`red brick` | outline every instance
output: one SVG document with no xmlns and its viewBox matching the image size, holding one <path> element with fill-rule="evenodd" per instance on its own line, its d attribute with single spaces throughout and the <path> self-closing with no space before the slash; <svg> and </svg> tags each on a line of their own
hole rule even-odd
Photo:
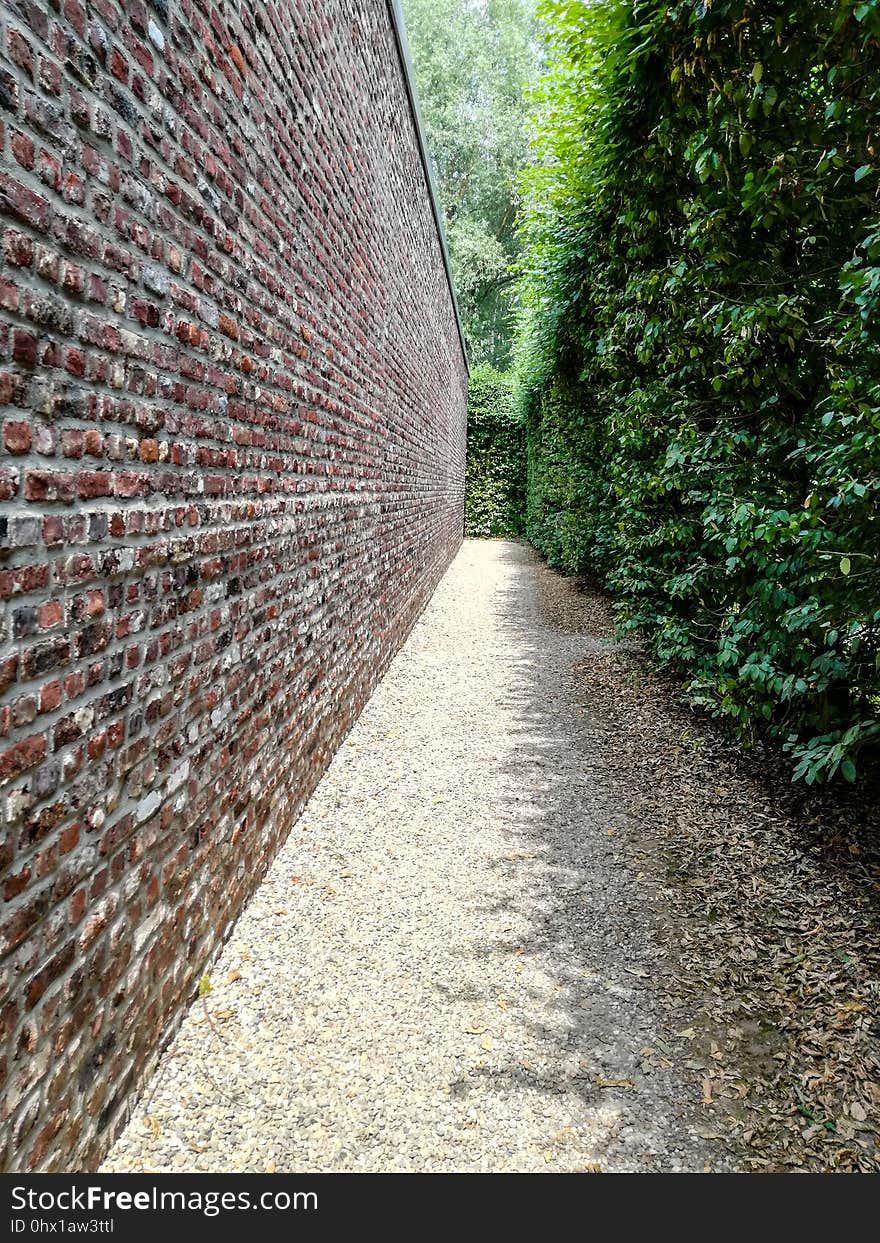
<svg viewBox="0 0 880 1243">
<path fill-rule="evenodd" d="M 143 489 L 143 480 L 141 476 L 132 472 L 122 472 L 116 476 L 115 487 L 115 492 L 118 497 L 127 498 L 134 496 Z"/>
<path fill-rule="evenodd" d="M 33 77 L 34 65 L 34 58 L 31 46 L 22 34 L 15 30 L 9 30 L 7 38 L 7 44 L 11 60 L 19 66 L 29 77 Z"/>
<path fill-rule="evenodd" d="M 14 132 L 11 136 L 10 143 L 14 157 L 21 166 L 28 170 L 33 170 L 35 159 L 35 146 L 33 141 L 29 136 L 19 132 Z"/>
<path fill-rule="evenodd" d="M 62 855 L 70 852 L 77 845 L 80 838 L 80 827 L 78 822 L 73 822 L 64 830 L 59 839 L 59 850 Z"/>
<path fill-rule="evenodd" d="M 38 471 L 27 471 L 25 479 L 25 498 L 30 501 L 54 501 L 71 502 L 75 496 L 75 483 L 74 476 L 68 472 Z"/>
<path fill-rule="evenodd" d="M 0 781 L 5 781 L 18 776 L 32 768 L 44 758 L 46 753 L 46 740 L 44 735 L 34 735 L 16 743 L 0 754 Z"/>
<path fill-rule="evenodd" d="M 43 542 L 48 546 L 59 544 L 63 541 L 64 531 L 64 527 L 62 519 L 54 516 L 46 516 L 43 520 Z"/>
<path fill-rule="evenodd" d="M 4 425 L 4 443 L 7 451 L 14 454 L 22 454 L 30 451 L 32 440 L 30 423 L 7 421 Z"/>
<path fill-rule="evenodd" d="M 88 894 L 86 888 L 82 888 L 74 893 L 70 899 L 69 910 L 69 919 L 71 924 L 77 923 L 82 917 L 85 911 L 88 900 Z"/>
<path fill-rule="evenodd" d="M 122 83 L 127 83 L 129 75 L 129 68 L 121 51 L 117 48 L 113 48 L 111 53 L 110 66 L 111 73 Z"/>
<path fill-rule="evenodd" d="M 76 481 L 80 498 L 87 499 L 112 495 L 112 488 L 113 478 L 112 474 L 105 472 L 92 472 L 87 471 L 81 472 Z"/>
<path fill-rule="evenodd" d="M 38 613 L 38 617 L 40 629 L 49 629 L 58 624 L 63 620 L 63 609 L 61 603 L 56 600 L 51 600 L 40 606 Z"/>
<path fill-rule="evenodd" d="M 13 312 L 18 312 L 20 301 L 20 295 L 18 287 L 4 276 L 0 275 L 0 308 Z"/>
<path fill-rule="evenodd" d="M 48 200 L 32 191 L 12 178 L 0 172 L 0 208 L 4 208 L 9 214 L 36 229 L 44 231 L 49 223 L 50 211 Z M 33 244 L 28 239 L 16 238 L 13 244 L 13 253 L 21 266 L 25 266 L 22 257 L 33 253 Z"/>
<path fill-rule="evenodd" d="M 5 656 L 0 661 L 0 695 L 4 695 L 15 680 L 16 675 L 19 670 L 19 653 L 12 651 L 9 656 Z"/>
<path fill-rule="evenodd" d="M 37 339 L 35 335 L 23 329 L 16 329 L 13 333 L 13 345 L 12 356 L 16 362 L 29 367 L 35 366 L 37 355 Z"/>
<path fill-rule="evenodd" d="M 23 892 L 27 885 L 31 875 L 31 871 L 29 867 L 25 867 L 24 869 L 13 875 L 8 876 L 4 882 L 3 892 L 4 900 L 9 901 Z"/>
<path fill-rule="evenodd" d="M 40 711 L 45 713 L 52 711 L 60 705 L 62 697 L 62 691 L 61 682 L 56 680 L 43 686 L 40 692 Z"/>
</svg>

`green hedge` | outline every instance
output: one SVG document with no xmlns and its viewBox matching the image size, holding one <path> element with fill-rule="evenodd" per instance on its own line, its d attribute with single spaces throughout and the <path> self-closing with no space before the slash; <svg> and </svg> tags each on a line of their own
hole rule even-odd
<svg viewBox="0 0 880 1243">
<path fill-rule="evenodd" d="M 465 534 L 471 536 L 517 537 L 524 533 L 526 476 L 525 459 L 525 429 L 517 408 L 513 373 L 498 371 L 489 365 L 480 365 L 472 371 L 469 389 L 467 454 L 465 500 Z"/>
<path fill-rule="evenodd" d="M 855 778 L 857 757 L 874 756 L 880 731 L 880 356 L 876 323 L 880 284 L 880 138 L 880 0 L 590 4 L 569 0 L 541 6 L 551 68 L 537 104 L 537 158 L 530 174 L 519 364 L 528 430 L 528 535 L 556 565 L 602 576 L 618 600 L 622 625 L 640 630 L 657 659 L 679 670 L 693 699 L 754 735 L 770 732 L 794 754 L 796 776 Z"/>
</svg>

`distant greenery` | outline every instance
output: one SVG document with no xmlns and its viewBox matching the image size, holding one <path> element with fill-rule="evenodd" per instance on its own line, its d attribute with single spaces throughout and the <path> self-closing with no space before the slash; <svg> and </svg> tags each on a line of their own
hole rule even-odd
<svg viewBox="0 0 880 1243">
<path fill-rule="evenodd" d="M 514 282 L 511 266 L 517 255 L 516 215 L 520 204 L 519 173 L 527 158 L 525 85 L 535 77 L 537 58 L 533 0 L 402 0 L 429 150 L 435 164 L 456 288 L 471 360 L 504 367 L 510 360 Z"/>
<path fill-rule="evenodd" d="M 767 732 L 786 743 L 800 778 L 854 777 L 880 740 L 880 369 L 877 315 L 880 296 L 880 0 L 719 0 L 699 2 L 545 0 L 538 9 L 550 70 L 538 92 L 524 226 L 523 322 L 517 349 L 528 427 L 528 535 L 556 566 L 601 575 L 618 601 L 622 625 L 640 630 L 655 657 L 679 671 L 693 699 L 753 736 Z"/>
<path fill-rule="evenodd" d="M 473 368 L 470 381 L 468 412 L 468 435 L 465 504 L 465 534 L 471 536 L 521 537 L 525 527 L 525 429 L 518 413 L 513 375 L 484 364 Z"/>
</svg>

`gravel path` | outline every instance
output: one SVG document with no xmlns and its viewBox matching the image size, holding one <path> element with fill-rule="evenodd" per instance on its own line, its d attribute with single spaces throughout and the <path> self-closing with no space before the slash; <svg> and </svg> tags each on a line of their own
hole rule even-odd
<svg viewBox="0 0 880 1243">
<path fill-rule="evenodd" d="M 109 1170 L 609 1170 L 725 1168 L 725 1157 L 704 1128 L 698 1089 L 667 1059 L 669 1032 L 650 978 L 665 969 L 652 883 L 628 865 L 615 840 L 625 814 L 607 794 L 589 712 L 578 706 L 571 669 L 608 640 L 578 612 L 576 588 L 543 567 L 524 545 L 467 540 L 417 626 L 338 754 L 210 974 L 212 994 L 194 1004 L 103 1169 Z"/>
</svg>

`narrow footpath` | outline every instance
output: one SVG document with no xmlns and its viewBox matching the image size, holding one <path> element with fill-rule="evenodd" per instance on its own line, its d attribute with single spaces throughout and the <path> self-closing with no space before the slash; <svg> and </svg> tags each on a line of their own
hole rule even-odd
<svg viewBox="0 0 880 1243">
<path fill-rule="evenodd" d="M 723 1170 L 741 1166 L 714 1115 L 720 1072 L 693 1073 L 693 1033 L 658 982 L 675 977 L 677 933 L 670 937 L 661 870 L 624 845 L 633 820 L 611 771 L 607 718 L 592 712 L 576 673 L 615 646 L 604 616 L 595 625 L 575 585 L 543 567 L 530 549 L 510 541 L 467 541 L 332 765 L 210 973 L 211 992 L 194 1003 L 103 1169 L 115 1171 Z"/>
</svg>

